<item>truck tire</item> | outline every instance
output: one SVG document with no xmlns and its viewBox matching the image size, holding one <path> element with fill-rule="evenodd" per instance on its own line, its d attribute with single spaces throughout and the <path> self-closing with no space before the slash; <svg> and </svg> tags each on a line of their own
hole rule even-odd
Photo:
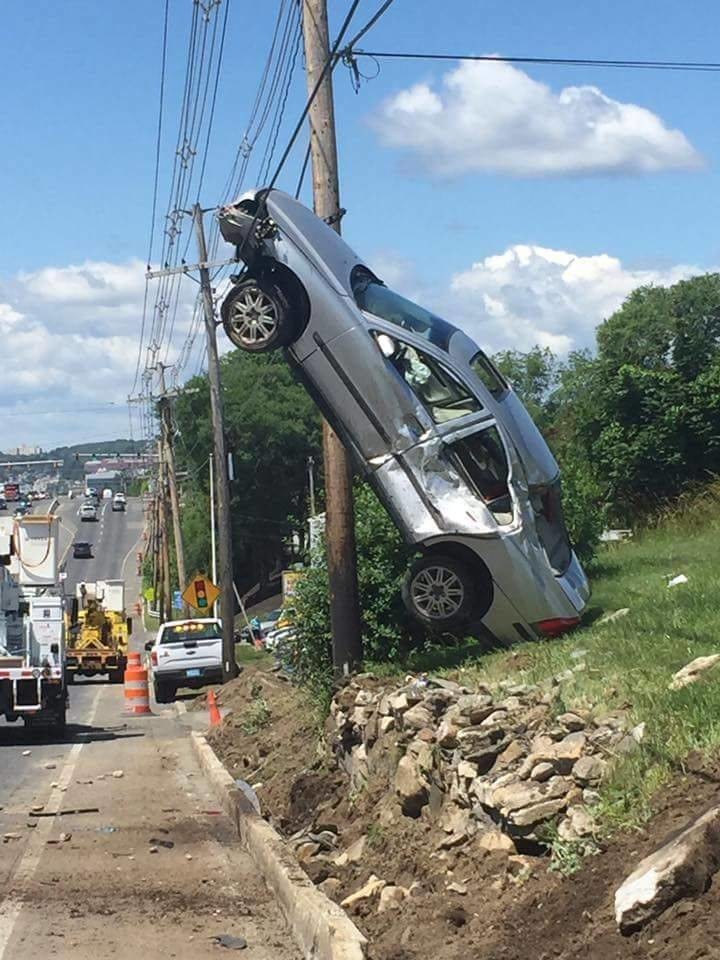
<svg viewBox="0 0 720 960">
<path fill-rule="evenodd" d="M 175 700 L 177 689 L 175 685 L 155 680 L 153 682 L 154 693 L 155 699 L 158 704 L 165 704 L 174 702 Z"/>
</svg>

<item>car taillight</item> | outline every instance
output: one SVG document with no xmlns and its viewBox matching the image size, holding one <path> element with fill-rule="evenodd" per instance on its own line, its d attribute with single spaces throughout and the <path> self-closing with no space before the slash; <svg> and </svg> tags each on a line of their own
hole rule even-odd
<svg viewBox="0 0 720 960">
<path fill-rule="evenodd" d="M 157 653 L 154 649 L 151 653 L 151 662 L 153 666 L 159 665 L 158 664 L 158 657 Z"/>
<path fill-rule="evenodd" d="M 549 637 L 556 637 L 570 630 L 580 622 L 580 617 L 574 617 L 570 618 L 553 618 L 537 622 L 533 626 L 543 635 Z"/>
</svg>

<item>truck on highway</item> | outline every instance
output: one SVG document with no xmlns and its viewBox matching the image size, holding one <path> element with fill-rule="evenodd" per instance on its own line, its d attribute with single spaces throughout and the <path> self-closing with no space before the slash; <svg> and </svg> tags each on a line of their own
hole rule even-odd
<svg viewBox="0 0 720 960">
<path fill-rule="evenodd" d="M 35 515 L 20 518 L 0 517 L 0 716 L 12 723 L 22 719 L 26 726 L 49 726 L 62 733 L 66 726 L 67 688 L 65 669 L 65 641 L 64 600 L 58 591 L 58 517 Z"/>
<path fill-rule="evenodd" d="M 125 587 L 123 579 L 79 583 L 67 609 L 66 622 L 68 636 L 66 658 L 68 683 L 72 683 L 77 675 L 89 677 L 106 673 L 112 683 L 122 683 L 126 666 L 129 638 L 132 632 L 132 621 L 125 613 Z"/>
</svg>

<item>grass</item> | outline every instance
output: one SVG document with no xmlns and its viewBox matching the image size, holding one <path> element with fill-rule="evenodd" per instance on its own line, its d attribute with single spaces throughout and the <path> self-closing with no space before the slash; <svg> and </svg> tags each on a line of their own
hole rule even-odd
<svg viewBox="0 0 720 960">
<path fill-rule="evenodd" d="M 510 649 L 478 656 L 476 643 L 467 641 L 446 652 L 446 661 L 438 673 L 451 672 L 467 683 L 513 678 L 520 682 L 534 683 L 584 664 L 561 689 L 560 709 L 585 708 L 597 716 L 617 708 L 627 711 L 634 723 L 646 722 L 646 733 L 640 751 L 618 761 L 602 791 L 597 817 L 608 829 L 638 825 L 649 816 L 652 796 L 661 784 L 683 767 L 683 760 L 693 750 L 708 752 L 720 747 L 720 666 L 680 692 L 667 689 L 673 673 L 696 657 L 718 652 L 720 625 L 720 484 L 715 484 L 701 497 L 664 517 L 656 529 L 646 530 L 636 541 L 605 547 L 591 572 L 593 596 L 586 624 L 564 638 L 518 645 Z M 396 671 L 434 669 L 426 660 L 442 662 L 442 649 L 417 653 L 414 662 L 396 665 Z M 598 624 L 599 614 L 629 607 L 628 615 L 614 622 Z M 690 581 L 669 589 L 667 579 L 683 572 Z"/>
<path fill-rule="evenodd" d="M 250 644 L 236 644 L 235 649 L 236 662 L 240 665 L 272 666 L 274 662 L 273 655 L 264 650 L 257 649 Z"/>
</svg>

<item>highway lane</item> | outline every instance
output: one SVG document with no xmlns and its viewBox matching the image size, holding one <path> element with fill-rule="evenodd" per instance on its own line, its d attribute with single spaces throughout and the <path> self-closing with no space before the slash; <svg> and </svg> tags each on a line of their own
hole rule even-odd
<svg viewBox="0 0 720 960">
<path fill-rule="evenodd" d="M 109 504 L 103 503 L 98 523 L 80 523 L 77 514 L 81 502 L 62 498 L 54 511 L 61 519 L 60 538 L 60 555 L 66 568 L 67 577 L 63 584 L 66 596 L 73 596 L 76 584 L 84 580 L 126 578 L 126 602 L 130 612 L 140 595 L 141 585 L 136 566 L 136 552 L 140 547 L 143 529 L 142 500 L 130 498 L 126 512 L 112 512 Z M 90 680 L 80 679 L 69 690 L 70 700 L 67 732 L 63 741 L 48 731 L 26 731 L 21 720 L 11 725 L 0 720 L 0 808 L 7 812 L 26 809 L 55 779 L 54 766 L 70 747 L 93 733 L 92 717 L 94 698 L 108 686 L 106 679 Z M 94 541 L 95 558 L 89 561 L 73 560 L 71 547 L 75 539 L 85 539 Z M 146 638 L 141 617 L 134 616 L 130 649 L 142 650 Z M 51 504 L 46 501 L 34 504 L 34 513 L 45 513 Z M 116 687 L 118 712 L 120 712 L 122 691 Z M 4 858 L 0 855 L 0 884 L 2 883 Z M 90 528 L 94 534 L 85 534 L 85 528 Z M 30 748 L 30 757 L 22 756 Z"/>
</svg>

